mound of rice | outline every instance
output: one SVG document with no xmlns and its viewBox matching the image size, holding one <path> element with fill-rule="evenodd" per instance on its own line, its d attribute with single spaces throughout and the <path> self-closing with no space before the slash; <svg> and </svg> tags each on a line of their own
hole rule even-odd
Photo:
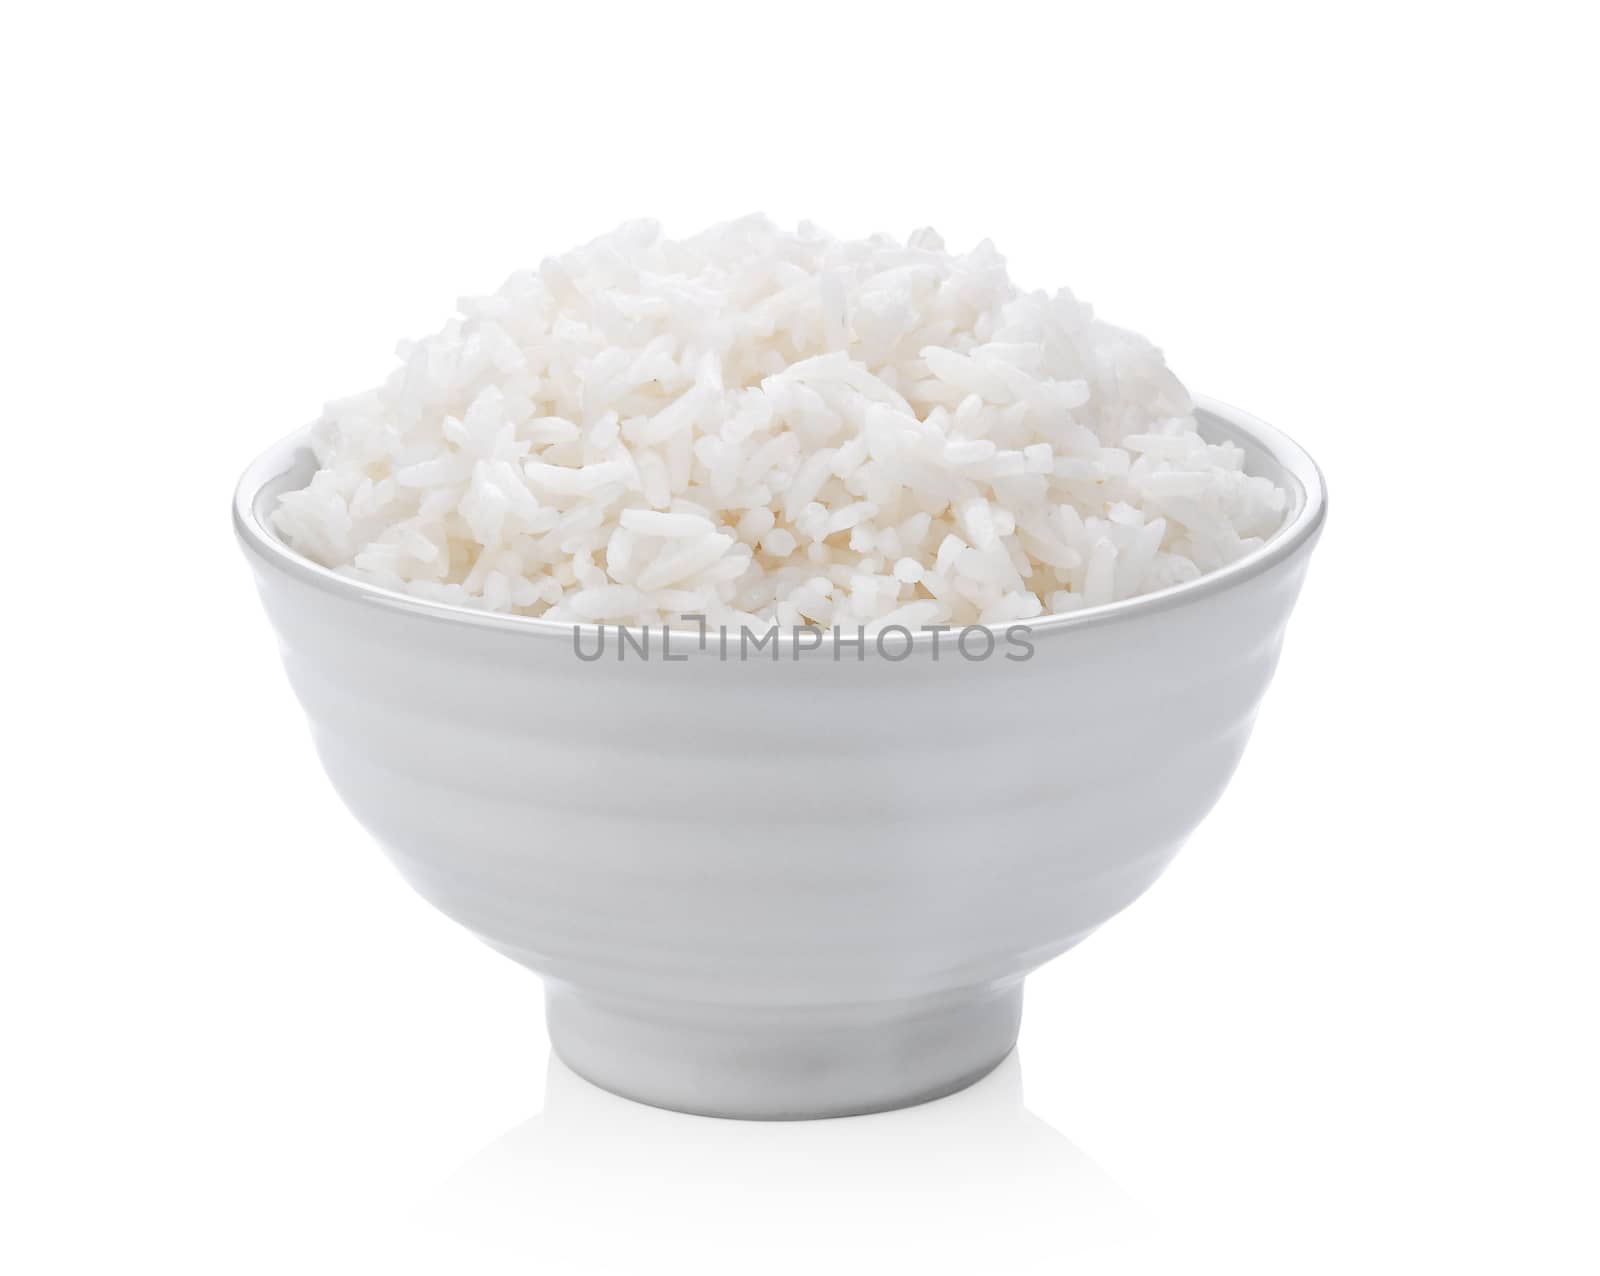
<svg viewBox="0 0 1600 1276">
<path fill-rule="evenodd" d="M 698 612 L 715 624 L 856 626 L 1010 623 L 1135 596 L 1191 579 L 1245 554 L 1281 524 L 1287 498 L 1266 479 L 1245 475 L 1241 449 L 1200 438 L 1188 394 L 1148 341 L 1100 321 L 1070 293 L 1021 292 L 991 243 L 953 255 L 934 231 L 840 241 L 804 223 L 792 234 L 754 216 L 675 242 L 649 222 L 634 223 L 512 278 L 494 295 L 460 301 L 460 314 L 434 336 L 398 347 L 401 365 L 380 388 L 328 405 L 313 434 L 319 469 L 307 487 L 282 496 L 275 524 L 294 550 L 352 577 L 450 604 L 568 621 L 661 624 Z"/>
</svg>

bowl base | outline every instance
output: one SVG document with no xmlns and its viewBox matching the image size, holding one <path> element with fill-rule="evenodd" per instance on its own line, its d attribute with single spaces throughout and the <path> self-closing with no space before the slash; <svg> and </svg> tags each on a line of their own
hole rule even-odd
<svg viewBox="0 0 1600 1276">
<path fill-rule="evenodd" d="M 1021 980 L 1003 987 L 974 990 L 933 1000 L 821 1007 L 765 1008 L 658 1002 L 626 1003 L 553 982 L 547 984 L 547 1021 L 553 1050 L 573 1072 L 610 1092 L 650 1105 L 698 1115 L 757 1120 L 788 1120 L 848 1116 L 899 1108 L 942 1097 L 972 1084 L 996 1067 L 1014 1047 L 1021 1015 Z"/>
</svg>

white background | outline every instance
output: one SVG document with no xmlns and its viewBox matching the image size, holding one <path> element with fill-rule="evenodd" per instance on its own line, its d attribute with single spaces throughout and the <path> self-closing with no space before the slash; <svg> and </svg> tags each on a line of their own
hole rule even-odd
<svg viewBox="0 0 1600 1276">
<path fill-rule="evenodd" d="M 880 5 L 695 5 L 31 6 L 5 23 L 4 302 L 5 845 L 0 903 L 0 1267 L 30 1272 L 1537 1271 L 1597 1270 L 1597 1005 L 1594 550 L 1597 409 L 1596 76 L 1580 6 Z M 755 209 L 853 234 L 936 225 L 956 247 L 992 236 L 1027 285 L 1065 285 L 1159 342 L 1188 384 L 1280 424 L 1324 464 L 1333 512 L 1250 752 L 1227 796 L 1157 888 L 1105 931 L 1032 979 L 1019 1060 L 959 1098 L 884 1117 L 782 1127 L 693 1120 L 613 1100 L 548 1062 L 537 983 L 414 898 L 323 782 L 225 518 L 234 476 L 262 446 L 387 372 L 393 340 L 438 327 L 456 298 L 631 216 L 657 215 L 676 233 Z"/>
</svg>

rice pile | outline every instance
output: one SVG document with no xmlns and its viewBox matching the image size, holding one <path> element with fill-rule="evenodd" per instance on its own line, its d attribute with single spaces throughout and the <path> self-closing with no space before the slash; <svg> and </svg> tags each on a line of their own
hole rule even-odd
<svg viewBox="0 0 1600 1276">
<path fill-rule="evenodd" d="M 991 243 L 953 255 L 934 231 L 840 241 L 804 223 L 791 234 L 756 216 L 675 241 L 639 221 L 511 278 L 492 296 L 468 299 L 439 334 L 398 347 L 401 365 L 380 388 L 328 405 L 313 434 L 319 469 L 307 487 L 282 496 L 275 524 L 294 550 L 350 576 L 441 602 L 570 622 L 669 623 L 696 612 L 714 624 L 855 626 L 1005 624 L 1122 599 L 1187 581 L 1245 554 L 1280 525 L 1287 500 L 1268 480 L 1244 474 L 1242 450 L 1199 437 L 1189 395 L 1147 340 L 1102 322 L 1069 292 L 1021 292 Z"/>
</svg>

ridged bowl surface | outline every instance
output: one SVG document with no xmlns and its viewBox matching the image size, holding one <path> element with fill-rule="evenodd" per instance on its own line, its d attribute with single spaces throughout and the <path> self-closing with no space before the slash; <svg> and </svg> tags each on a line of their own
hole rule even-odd
<svg viewBox="0 0 1600 1276">
<path fill-rule="evenodd" d="M 1149 887 L 1223 790 L 1243 751 L 1325 514 L 1323 483 L 1310 459 L 1286 437 L 1230 408 L 1205 402 L 1201 430 L 1245 445 L 1250 467 L 1291 490 L 1286 526 L 1250 557 L 1179 589 L 1031 624 L 1031 658 L 966 661 L 945 644 L 934 661 L 924 641 L 903 661 L 781 646 L 777 659 L 722 660 L 687 641 L 674 655 L 578 660 L 570 626 L 454 609 L 357 584 L 304 560 L 280 542 L 266 521 L 278 493 L 304 483 L 314 465 L 301 434 L 282 441 L 247 470 L 235 498 L 235 523 L 326 770 L 339 794 L 420 893 L 487 943 L 545 977 L 553 1044 L 575 1070 L 629 1097 L 686 1110 L 756 1118 L 831 1115 L 896 1106 L 960 1088 L 1000 1061 L 1015 1040 L 1023 976 L 1084 938 Z"/>
</svg>

